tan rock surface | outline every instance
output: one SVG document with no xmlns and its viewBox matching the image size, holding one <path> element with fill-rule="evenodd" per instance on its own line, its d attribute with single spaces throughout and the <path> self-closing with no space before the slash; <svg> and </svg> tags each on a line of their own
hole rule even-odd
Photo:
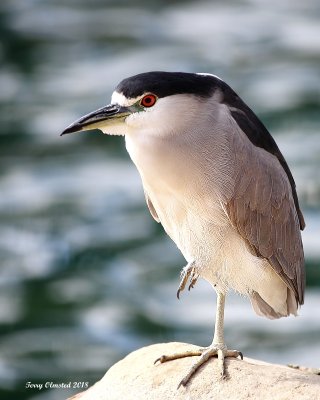
<svg viewBox="0 0 320 400">
<path fill-rule="evenodd" d="M 191 348 L 195 346 L 182 343 L 166 343 L 145 347 L 133 352 L 110 368 L 102 379 L 86 391 L 72 397 L 72 400 L 164 400 L 170 399 L 181 400 L 240 400 L 244 399 L 279 400 L 320 400 L 320 376 L 313 373 L 298 370 L 283 366 L 265 363 L 255 360 L 246 358 L 242 361 L 237 359 L 227 359 L 226 363 L 229 378 L 222 381 L 218 379 L 217 359 L 213 358 L 203 366 L 199 370 L 191 379 L 187 386 L 177 389 L 177 385 L 188 371 L 191 365 L 195 360 L 195 356 L 172 361 L 162 364 L 154 365 L 154 360 L 164 354 L 169 354 Z"/>
</svg>

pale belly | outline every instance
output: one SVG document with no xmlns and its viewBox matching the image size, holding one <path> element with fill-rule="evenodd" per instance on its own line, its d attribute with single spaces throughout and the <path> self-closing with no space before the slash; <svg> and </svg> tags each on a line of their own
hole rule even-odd
<svg viewBox="0 0 320 400">
<path fill-rule="evenodd" d="M 275 274 L 266 261 L 251 254 L 248 249 L 245 242 L 231 224 L 221 206 L 216 204 L 209 212 L 210 218 L 205 214 L 209 211 L 203 207 L 204 200 L 199 204 L 192 204 L 181 201 L 168 194 L 161 197 L 157 196 L 152 199 L 163 227 L 181 251 L 187 262 L 194 262 L 199 275 L 213 285 L 216 290 L 227 292 L 230 288 L 241 294 L 249 294 L 253 291 L 261 292 L 261 287 L 267 287 L 274 284 Z"/>
</svg>

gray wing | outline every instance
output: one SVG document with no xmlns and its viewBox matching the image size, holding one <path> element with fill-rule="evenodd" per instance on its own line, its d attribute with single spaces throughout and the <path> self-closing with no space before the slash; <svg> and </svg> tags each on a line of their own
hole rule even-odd
<svg viewBox="0 0 320 400">
<path fill-rule="evenodd" d="M 237 173 L 235 177 L 233 195 L 226 201 L 226 211 L 231 222 L 245 240 L 252 253 L 259 257 L 267 259 L 272 267 L 294 293 L 298 303 L 303 304 L 305 280 L 303 250 L 300 231 L 301 219 L 296 207 L 291 184 L 285 171 L 277 158 L 265 150 L 253 145 L 239 130 L 239 135 L 235 135 L 234 140 L 235 157 L 234 161 Z"/>
<path fill-rule="evenodd" d="M 222 101 L 228 108 L 233 119 L 252 144 L 257 147 L 262 148 L 277 158 L 281 166 L 286 174 L 290 184 L 294 203 L 298 216 L 301 230 L 303 230 L 305 226 L 305 222 L 300 208 L 296 190 L 296 186 L 292 175 L 286 161 L 273 138 L 265 126 L 255 114 L 233 90 L 233 89 L 224 82 L 220 80 L 220 89 L 222 96 Z"/>
<path fill-rule="evenodd" d="M 160 220 L 154 207 L 152 202 L 151 202 L 150 198 L 146 192 L 147 191 L 144 191 L 146 202 L 150 212 L 153 218 L 159 223 L 160 223 Z"/>
</svg>

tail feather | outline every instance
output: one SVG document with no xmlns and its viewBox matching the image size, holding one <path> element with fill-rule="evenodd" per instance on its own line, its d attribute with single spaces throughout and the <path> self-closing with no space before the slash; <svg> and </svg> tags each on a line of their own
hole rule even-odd
<svg viewBox="0 0 320 400">
<path fill-rule="evenodd" d="M 250 300 L 253 308 L 256 313 L 261 316 L 264 316 L 270 319 L 277 319 L 283 317 L 289 316 L 290 314 L 297 315 L 297 311 L 298 305 L 297 301 L 291 289 L 287 288 L 286 299 L 286 312 L 280 312 L 276 310 L 262 298 L 258 292 L 254 291 L 250 294 Z"/>
</svg>

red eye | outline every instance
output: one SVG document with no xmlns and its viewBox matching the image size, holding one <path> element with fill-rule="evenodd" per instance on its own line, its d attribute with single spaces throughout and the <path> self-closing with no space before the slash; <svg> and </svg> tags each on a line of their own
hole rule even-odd
<svg viewBox="0 0 320 400">
<path fill-rule="evenodd" d="M 157 97 L 155 95 L 151 94 L 147 94 L 141 99 L 140 104 L 144 107 L 151 107 L 156 103 L 157 99 Z"/>
</svg>

